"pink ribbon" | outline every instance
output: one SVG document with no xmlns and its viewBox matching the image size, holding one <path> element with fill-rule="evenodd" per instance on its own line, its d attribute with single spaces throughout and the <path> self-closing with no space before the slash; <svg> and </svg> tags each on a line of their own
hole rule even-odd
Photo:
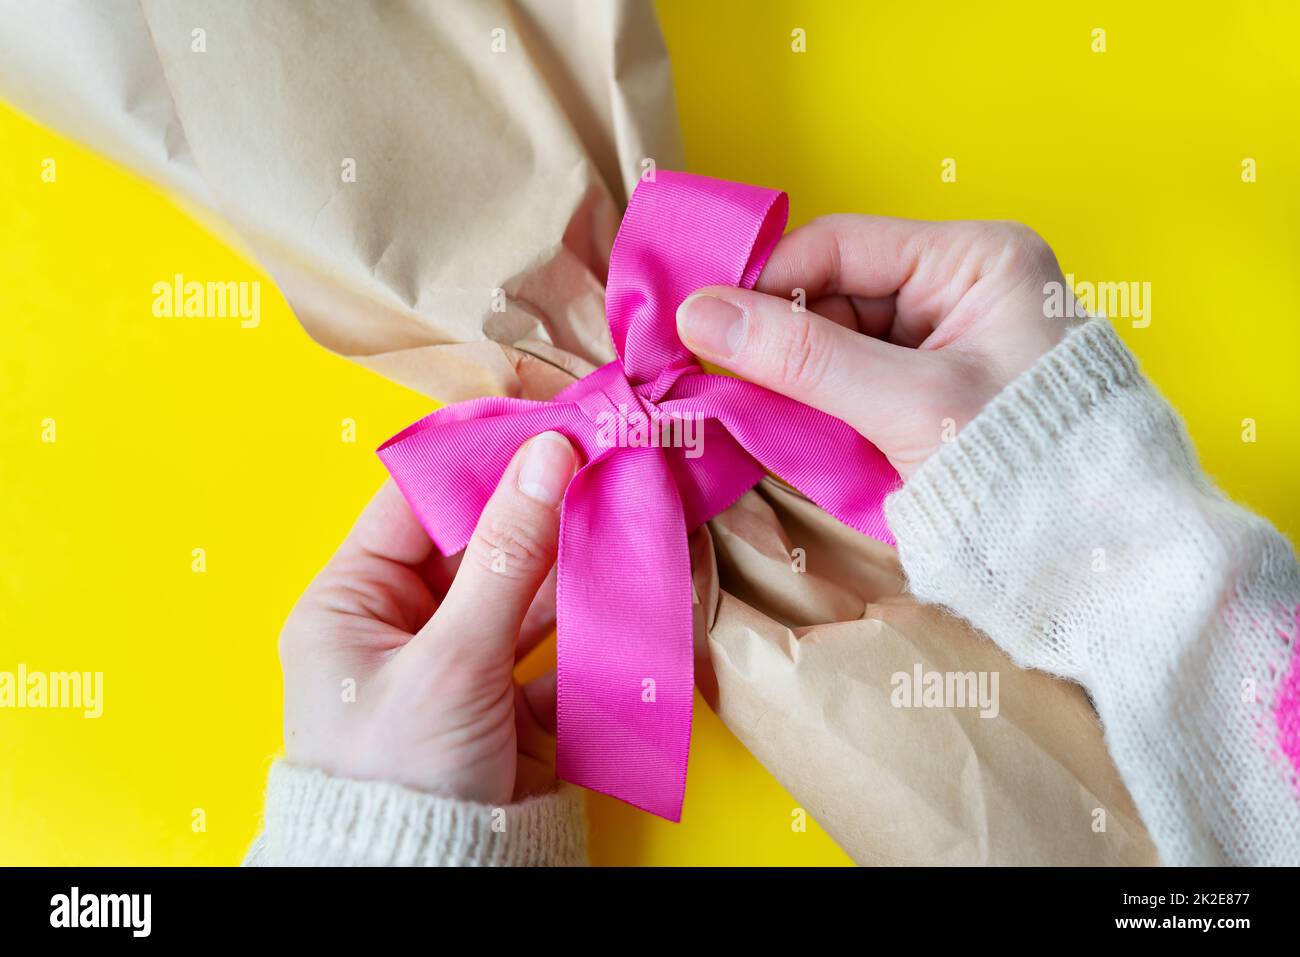
<svg viewBox="0 0 1300 957">
<path fill-rule="evenodd" d="M 557 575 L 558 776 L 677 822 L 680 818 L 688 759 L 693 699 L 693 616 L 688 534 L 732 504 L 770 470 L 845 524 L 892 545 L 881 505 L 900 480 L 883 455 L 854 429 L 833 417 L 746 381 L 705 373 L 676 335 L 675 310 L 690 293 L 705 285 L 753 286 L 785 227 L 789 202 L 783 192 L 662 170 L 635 189 L 611 252 L 605 311 L 619 358 L 569 386 L 548 402 L 493 397 L 453 404 L 422 419 L 382 445 L 377 452 L 435 545 L 447 556 L 464 548 L 491 493 L 522 442 L 547 429 L 565 434 L 584 460 L 563 499 Z M 641 442 L 640 422 L 671 422 L 674 418 L 691 420 L 699 431 L 698 449 Z"/>
</svg>

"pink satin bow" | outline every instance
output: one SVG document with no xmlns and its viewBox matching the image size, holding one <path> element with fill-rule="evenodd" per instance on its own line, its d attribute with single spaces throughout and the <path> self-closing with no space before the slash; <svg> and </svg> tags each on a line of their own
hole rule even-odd
<svg viewBox="0 0 1300 957">
<path fill-rule="evenodd" d="M 663 170 L 654 181 L 641 181 L 630 201 L 611 253 L 606 298 L 608 323 L 619 357 L 545 402 L 490 397 L 449 406 L 417 422 L 382 445 L 377 452 L 436 546 L 447 556 L 464 548 L 489 497 L 521 443 L 545 429 L 569 437 L 584 459 L 563 500 L 557 576 L 558 776 L 675 821 L 681 820 L 693 704 L 693 615 L 688 533 L 731 505 L 770 470 L 851 528 L 893 544 L 882 511 L 884 497 L 898 486 L 898 475 L 878 450 L 844 422 L 754 384 L 704 372 L 676 335 L 675 310 L 690 293 L 705 285 L 753 286 L 785 226 L 789 204 L 783 192 Z M 699 430 L 692 448 L 642 442 L 641 422 L 669 422 L 689 421 Z"/>
</svg>

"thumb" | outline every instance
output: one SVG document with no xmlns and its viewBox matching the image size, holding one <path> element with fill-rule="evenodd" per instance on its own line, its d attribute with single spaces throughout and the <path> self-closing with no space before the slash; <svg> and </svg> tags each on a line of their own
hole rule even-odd
<svg viewBox="0 0 1300 957">
<path fill-rule="evenodd" d="M 813 312 L 798 311 L 790 300 L 732 287 L 717 286 L 700 289 L 685 300 L 677 311 L 677 328 L 683 343 L 697 355 L 750 381 L 838 417 L 871 439 L 882 423 L 872 422 L 873 395 L 902 394 L 907 384 L 909 363 L 915 359 L 915 351 L 857 333 Z"/>
<path fill-rule="evenodd" d="M 415 641 L 435 642 L 441 651 L 456 650 L 473 656 L 486 655 L 488 660 L 514 662 L 514 647 L 534 597 L 554 564 L 558 548 L 561 503 L 578 460 L 565 436 L 548 431 L 531 438 L 515 455 L 485 507 L 444 602 Z M 444 647 L 453 642 L 455 650 Z"/>
</svg>

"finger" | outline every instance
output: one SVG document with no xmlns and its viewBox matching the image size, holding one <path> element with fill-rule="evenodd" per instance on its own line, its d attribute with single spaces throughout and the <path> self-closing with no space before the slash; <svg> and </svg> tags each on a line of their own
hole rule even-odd
<svg viewBox="0 0 1300 957">
<path fill-rule="evenodd" d="M 314 580 L 304 597 L 326 612 L 345 614 L 384 623 L 409 635 L 419 630 L 430 618 L 437 604 L 420 570 L 435 552 L 434 546 L 410 510 L 393 481 L 384 484 L 363 511 L 342 544 Z"/>
<path fill-rule="evenodd" d="M 523 699 L 526 703 L 529 715 L 539 728 L 551 735 L 556 734 L 557 720 L 557 670 L 553 668 L 522 686 Z"/>
<path fill-rule="evenodd" d="M 914 273 L 929 240 L 943 224 L 888 217 L 844 214 L 822 217 L 792 231 L 779 241 L 754 287 L 763 293 L 788 296 L 795 287 L 804 289 L 810 300 L 834 294 L 881 298 L 896 294 Z"/>
<path fill-rule="evenodd" d="M 444 556 L 436 549 L 416 569 L 438 600 L 445 596 L 451 585 L 459 568 L 463 553 L 459 552 L 450 556 Z"/>
<path fill-rule="evenodd" d="M 383 484 L 356 521 L 334 557 L 348 557 L 361 554 L 370 555 L 414 567 L 422 564 L 435 552 L 433 544 L 410 509 L 391 477 Z"/>
<path fill-rule="evenodd" d="M 489 660 L 513 661 L 513 649 L 533 600 L 554 564 L 558 546 L 561 501 L 578 461 L 570 442 L 557 432 L 545 432 L 529 440 L 515 455 L 481 515 L 454 580 L 441 607 L 417 640 L 434 642 L 441 647 L 453 643 L 463 652 L 487 655 Z"/>
<path fill-rule="evenodd" d="M 516 769 L 515 800 L 553 790 L 555 780 L 556 720 L 556 674 L 554 668 L 550 672 L 515 690 L 516 739 L 519 757 Z"/>
<path fill-rule="evenodd" d="M 943 318 L 947 303 L 925 292 L 925 264 L 934 257 L 931 252 L 943 245 L 935 241 L 939 236 L 964 229 L 963 224 L 931 222 L 865 215 L 837 215 L 820 218 L 790 233 L 779 242 L 755 286 L 759 291 L 789 298 L 796 288 L 804 289 L 808 302 L 831 296 L 852 297 L 862 301 L 888 301 L 889 325 L 879 329 L 879 318 L 885 306 L 870 306 L 877 328 L 860 330 L 906 346 L 917 347 Z"/>
<path fill-rule="evenodd" d="M 876 427 L 871 414 L 880 405 L 871 398 L 883 394 L 904 394 L 910 369 L 920 356 L 916 351 L 861 335 L 812 312 L 793 310 L 789 301 L 760 293 L 728 287 L 707 287 L 689 297 L 677 311 L 678 332 L 686 345 L 702 357 L 753 382 L 837 416 L 871 438 Z"/>
<path fill-rule="evenodd" d="M 832 295 L 809 302 L 809 310 L 851 330 L 876 338 L 888 340 L 896 313 L 894 296 L 875 298 L 854 296 Z"/>
<path fill-rule="evenodd" d="M 532 602 L 521 629 L 515 657 L 521 660 L 538 644 L 552 633 L 556 626 L 556 569 L 554 565 Z M 440 599 L 448 592 L 462 561 L 463 552 L 446 558 L 436 552 L 417 569 L 435 597 Z"/>
<path fill-rule="evenodd" d="M 522 660 L 537 646 L 554 632 L 556 625 L 557 606 L 556 601 L 556 584 L 557 568 L 553 565 L 549 573 L 532 601 L 521 627 L 515 651 L 516 662 Z"/>
</svg>

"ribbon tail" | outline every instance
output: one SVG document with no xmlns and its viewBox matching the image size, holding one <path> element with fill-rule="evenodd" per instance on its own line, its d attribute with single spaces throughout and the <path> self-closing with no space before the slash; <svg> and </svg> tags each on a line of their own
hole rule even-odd
<svg viewBox="0 0 1300 957">
<path fill-rule="evenodd" d="M 681 499 L 659 448 L 629 449 L 587 465 L 574 478 L 564 499 L 557 578 L 557 773 L 560 778 L 609 795 L 672 821 L 680 821 L 686 776 L 693 706 L 693 624 L 689 552 Z"/>
</svg>

